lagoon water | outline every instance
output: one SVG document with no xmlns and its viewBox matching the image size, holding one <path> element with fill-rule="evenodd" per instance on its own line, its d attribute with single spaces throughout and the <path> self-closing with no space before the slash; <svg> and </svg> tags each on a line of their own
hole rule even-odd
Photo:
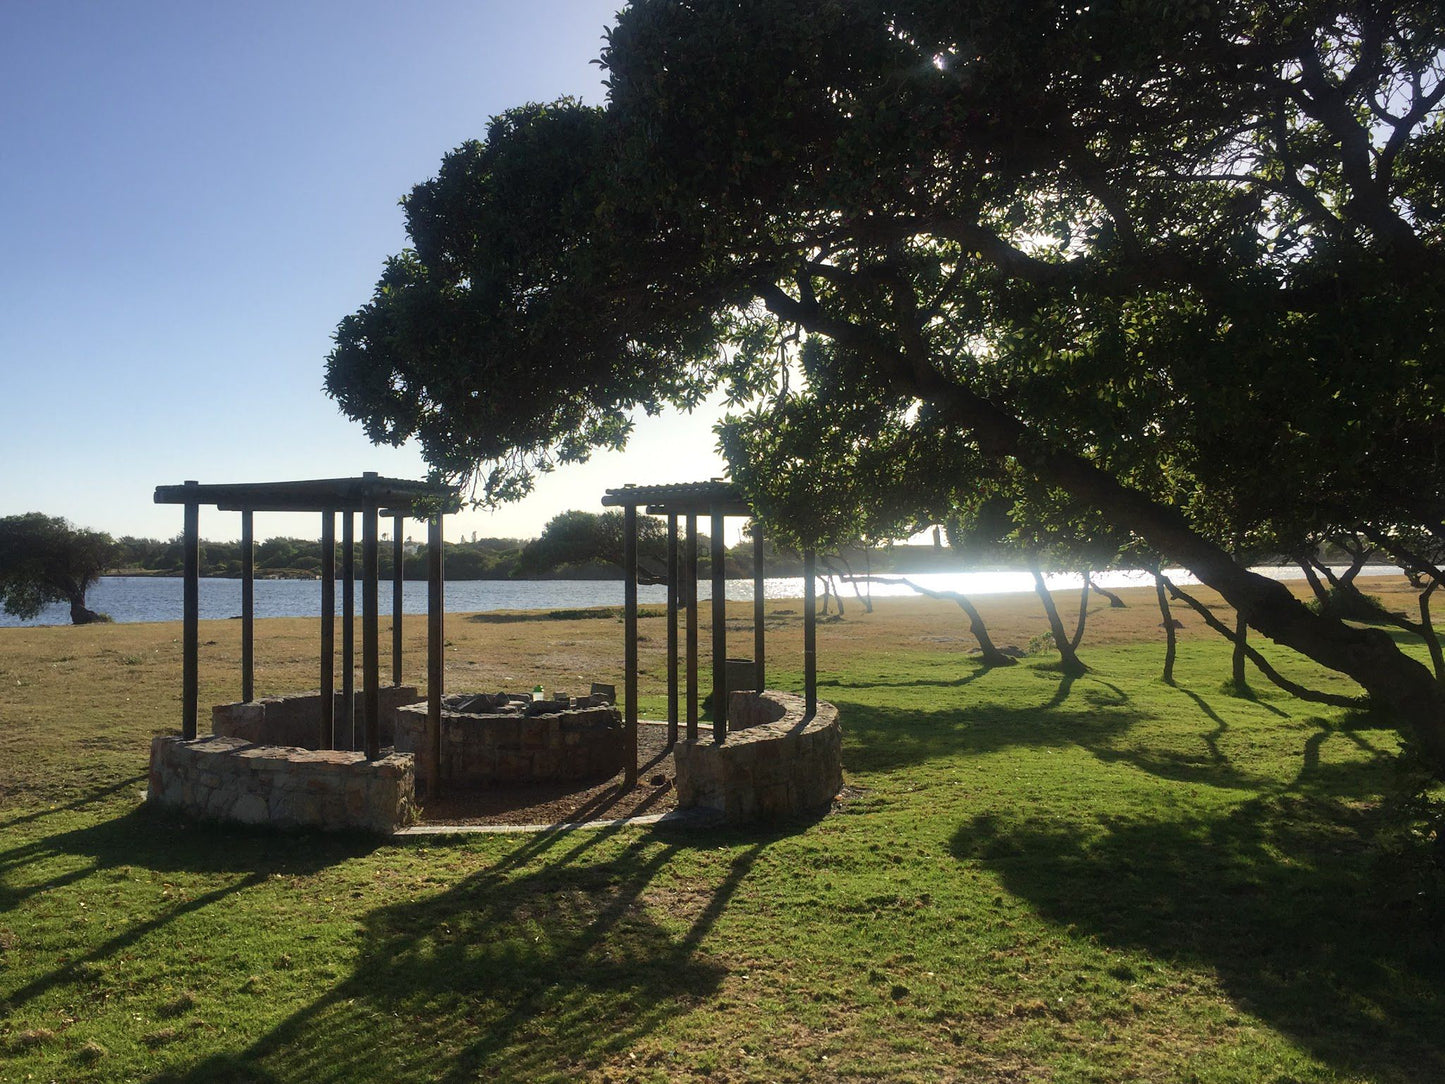
<svg viewBox="0 0 1445 1084">
<path fill-rule="evenodd" d="M 446 611 L 452 613 L 537 609 L 563 609 L 622 604 L 624 587 L 620 580 L 483 580 L 447 582 L 445 591 Z M 180 620 L 182 613 L 182 580 L 174 577 L 113 577 L 102 577 L 86 597 L 89 607 L 121 623 Z M 255 613 L 258 618 L 319 616 L 321 601 L 319 580 L 259 580 L 255 581 Z M 1033 583 L 1027 571 L 978 571 L 974 572 L 916 574 L 907 578 L 929 589 L 959 591 L 971 596 L 1032 591 Z M 225 619 L 240 615 L 240 579 L 203 578 L 200 582 L 200 618 Z M 54 604 L 33 620 L 21 621 L 0 611 L 0 627 L 69 624 L 69 605 Z M 1146 585 L 1153 581 L 1146 572 L 1122 571 L 1095 574 L 1095 582 L 1107 587 Z M 802 598 L 802 578 L 780 577 L 765 580 L 767 598 Z M 419 580 L 404 583 L 404 613 L 425 614 L 427 584 Z M 726 598 L 741 601 L 752 599 L 752 580 L 729 580 Z M 644 585 L 638 589 L 641 603 L 665 603 L 666 587 Z M 874 597 L 914 594 L 907 586 L 872 583 L 871 592 Z M 1080 586 L 1079 575 L 1061 574 L 1046 577 L 1051 588 L 1068 589 Z M 1300 579 L 1298 567 L 1258 568 L 1260 573 L 1281 579 Z M 391 612 L 391 586 L 388 580 L 381 585 L 380 604 L 383 614 Z M 1180 584 L 1197 582 L 1186 573 L 1170 569 L 1169 576 Z M 1364 574 L 1392 574 L 1398 570 L 1383 566 L 1365 568 Z M 710 581 L 699 582 L 699 598 L 710 599 Z M 845 601 L 852 597 L 852 587 L 844 583 Z M 339 612 L 342 592 L 338 583 L 336 597 Z M 360 611 L 360 587 L 358 583 L 356 609 Z"/>
</svg>

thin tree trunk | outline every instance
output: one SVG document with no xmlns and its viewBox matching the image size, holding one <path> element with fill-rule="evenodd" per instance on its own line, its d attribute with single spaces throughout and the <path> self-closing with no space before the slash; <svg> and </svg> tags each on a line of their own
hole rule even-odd
<svg viewBox="0 0 1445 1084">
<path fill-rule="evenodd" d="M 1083 584 L 1081 590 L 1080 605 L 1076 629 L 1070 643 L 1072 649 L 1077 650 L 1082 640 L 1085 628 L 1090 587 L 1090 574 L 1086 569 L 1083 575 Z"/>
<path fill-rule="evenodd" d="M 1442 651 L 1441 643 L 1434 628 L 1430 608 L 1430 597 L 1439 585 L 1440 581 L 1434 580 L 1420 593 L 1418 600 L 1421 634 L 1429 650 L 1437 681 L 1445 682 L 1445 655 Z"/>
<path fill-rule="evenodd" d="M 1090 577 L 1086 579 L 1086 585 L 1091 588 L 1096 593 L 1107 599 L 1111 608 L 1126 608 L 1126 604 L 1122 597 L 1110 590 L 1104 588 L 1096 583 Z"/>
<path fill-rule="evenodd" d="M 1353 562 L 1340 579 L 1342 584 L 1353 589 L 1354 581 L 1372 552 L 1370 547 L 1361 544 L 1359 550 L 1353 550 L 1348 547 L 1343 547 L 1351 556 Z M 1357 534 L 1354 541 L 1359 542 L 1359 538 Z"/>
<path fill-rule="evenodd" d="M 1016 660 L 1001 652 L 992 641 L 982 616 L 968 597 L 959 592 L 935 590 L 924 587 L 905 577 L 869 577 L 870 581 L 892 585 L 897 584 L 906 586 L 917 593 L 935 599 L 949 599 L 957 603 L 969 618 L 970 630 L 979 644 L 981 661 L 988 667 L 1014 665 Z"/>
<path fill-rule="evenodd" d="M 1035 589 L 1044 607 L 1049 623 L 1052 635 L 1061 657 L 1061 668 L 1066 675 L 1077 676 L 1086 672 L 1087 668 L 1079 659 L 1065 631 L 1051 593 L 1047 587 L 1041 570 L 1036 561 L 1031 561 L 1030 567 L 1035 583 Z"/>
<path fill-rule="evenodd" d="M 1176 656 L 1176 646 L 1177 642 L 1176 631 L 1162 575 L 1156 571 L 1154 577 L 1157 600 L 1166 633 L 1166 652 L 1162 679 L 1171 686 L 1174 682 L 1173 672 Z"/>
<path fill-rule="evenodd" d="M 871 596 L 865 597 L 858 585 L 858 578 L 854 575 L 849 562 L 840 554 L 837 558 L 843 565 L 845 572 L 839 576 L 844 582 L 848 582 L 853 588 L 855 596 L 864 607 L 865 613 L 873 613 L 872 607 Z M 828 569 L 830 574 L 837 574 L 836 568 L 831 557 L 824 556 L 819 558 Z M 840 616 L 842 613 L 842 606 L 840 598 L 839 607 Z"/>
<path fill-rule="evenodd" d="M 1233 640 L 1234 648 L 1232 659 L 1232 683 L 1237 693 L 1244 693 L 1248 690 L 1246 667 L 1246 658 L 1248 625 L 1242 614 L 1236 614 L 1235 632 Z"/>
<path fill-rule="evenodd" d="M 1307 559 L 1302 559 L 1297 562 L 1311 588 L 1322 607 L 1329 604 L 1329 591 L 1320 580 L 1311 561 Z"/>
</svg>

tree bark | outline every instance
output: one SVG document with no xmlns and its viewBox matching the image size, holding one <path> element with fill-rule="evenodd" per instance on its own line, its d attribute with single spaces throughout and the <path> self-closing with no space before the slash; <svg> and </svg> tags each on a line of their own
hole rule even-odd
<svg viewBox="0 0 1445 1084">
<path fill-rule="evenodd" d="M 1076 628 L 1070 642 L 1070 647 L 1076 651 L 1081 642 L 1085 628 L 1090 587 L 1090 573 L 1086 570 L 1083 574 L 1083 582 L 1081 590 L 1080 605 Z"/>
<path fill-rule="evenodd" d="M 1232 685 L 1237 693 L 1245 693 L 1248 689 L 1246 666 L 1246 658 L 1248 625 L 1243 616 L 1237 613 L 1233 643 L 1232 666 Z"/>
<path fill-rule="evenodd" d="M 1126 608 L 1126 604 L 1122 597 L 1110 590 L 1104 588 L 1092 581 L 1091 577 L 1086 577 L 1086 585 L 1096 593 L 1107 599 L 1111 608 Z"/>
<path fill-rule="evenodd" d="M 1176 631 L 1162 575 L 1156 571 L 1154 577 L 1157 600 L 1166 633 L 1166 651 L 1163 672 L 1163 680 L 1168 684 L 1174 684 L 1173 672 L 1176 658 L 1177 642 Z"/>
<path fill-rule="evenodd" d="M 1329 591 L 1320 580 L 1311 561 L 1307 558 L 1302 558 L 1297 562 L 1311 588 L 1322 607 L 1329 605 Z"/>
<path fill-rule="evenodd" d="M 1030 561 L 1030 568 L 1035 584 L 1035 589 L 1042 603 L 1048 619 L 1052 635 L 1061 657 L 1061 669 L 1066 675 L 1077 676 L 1081 675 L 1088 670 L 1078 657 L 1066 633 L 1050 591 L 1046 586 L 1042 572 L 1036 561 Z"/>
<path fill-rule="evenodd" d="M 1438 682 L 1445 683 L 1445 658 L 1438 635 L 1434 629 L 1430 606 L 1431 596 L 1441 581 L 1433 580 L 1418 596 L 1418 605 L 1420 616 L 1421 635 L 1427 645 Z"/>
<path fill-rule="evenodd" d="M 87 608 L 84 603 L 84 595 L 70 597 L 70 617 L 73 625 L 78 625 L 108 621 L 105 616 Z"/>
<path fill-rule="evenodd" d="M 873 613 L 871 595 L 865 596 L 858 584 L 859 577 L 855 576 L 847 559 L 840 554 L 836 558 L 843 564 L 844 572 L 839 574 L 833 562 L 833 558 L 828 556 L 819 557 L 831 575 L 838 575 L 841 580 L 850 584 L 853 588 L 855 596 L 864 607 L 864 612 L 869 614 Z M 862 579 L 869 582 L 869 577 L 865 575 Z M 842 613 L 842 608 L 840 603 L 840 616 Z"/>
</svg>

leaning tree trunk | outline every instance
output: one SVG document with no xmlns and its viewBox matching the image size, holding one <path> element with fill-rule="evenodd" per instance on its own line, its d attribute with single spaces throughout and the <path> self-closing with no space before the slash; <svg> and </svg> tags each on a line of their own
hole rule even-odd
<svg viewBox="0 0 1445 1084">
<path fill-rule="evenodd" d="M 1432 580 L 1418 596 L 1418 606 L 1420 617 L 1420 626 L 1423 631 L 1422 637 L 1427 644 L 1438 681 L 1445 682 L 1445 655 L 1442 651 L 1440 640 L 1434 628 L 1430 606 L 1430 598 L 1439 585 L 1440 580 Z"/>
<path fill-rule="evenodd" d="M 1090 575 L 1086 574 L 1086 586 L 1090 588 L 1096 593 L 1107 599 L 1111 608 L 1126 608 L 1126 604 L 1122 597 L 1116 593 L 1099 585 L 1093 581 Z"/>
<path fill-rule="evenodd" d="M 870 588 L 873 581 L 890 585 L 901 584 L 922 595 L 936 599 L 951 599 L 964 611 L 969 620 L 970 630 L 978 643 L 980 651 L 980 659 L 987 667 L 1014 665 L 1016 660 L 1000 651 L 993 642 L 981 614 L 966 595 L 959 592 L 926 588 L 905 577 L 869 576 Z"/>
<path fill-rule="evenodd" d="M 1051 593 L 1045 583 L 1041 569 L 1036 561 L 1031 561 L 1030 567 L 1035 583 L 1035 589 L 1043 605 L 1049 622 L 1052 635 L 1061 657 L 1061 669 L 1066 675 L 1077 676 L 1081 675 L 1088 670 L 1077 656 L 1075 649 L 1063 626 Z"/>
<path fill-rule="evenodd" d="M 1216 591 L 1259 633 L 1357 681 L 1378 707 L 1393 714 L 1416 741 L 1436 772 L 1445 775 L 1445 692 L 1427 667 L 1403 653 L 1388 634 L 1379 629 L 1350 627 L 1333 616 L 1311 612 L 1282 584 L 1238 566 L 1228 552 L 1194 528 L 1178 509 L 1126 484 L 1076 452 L 1044 442 L 1014 414 L 961 383 L 912 351 L 894 351 L 867 328 L 834 319 L 817 302 L 796 300 L 776 285 L 763 286 L 760 294 L 770 310 L 826 337 L 860 350 L 888 369 L 897 385 L 938 408 L 940 422 L 949 422 L 968 432 L 984 455 L 994 459 L 1012 458 L 1025 471 L 1095 509 L 1114 525 L 1131 530 L 1153 549 L 1188 569 L 1200 582 Z"/>
<path fill-rule="evenodd" d="M 1083 582 L 1081 590 L 1080 605 L 1076 627 L 1070 642 L 1071 648 L 1076 651 L 1081 642 L 1085 629 L 1088 610 L 1088 605 L 1090 589 L 1090 573 L 1086 570 L 1083 574 Z"/>
<path fill-rule="evenodd" d="M 1164 579 L 1157 570 L 1154 574 L 1157 600 L 1166 634 L 1166 651 L 1163 672 L 1163 682 L 1173 685 L 1174 681 L 1173 672 L 1176 658 L 1177 640 L 1175 625 L 1165 588 Z"/>
</svg>

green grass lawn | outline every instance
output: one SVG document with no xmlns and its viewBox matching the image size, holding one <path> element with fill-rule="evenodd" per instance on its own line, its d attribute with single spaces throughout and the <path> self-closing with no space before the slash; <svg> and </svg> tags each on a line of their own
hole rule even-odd
<svg viewBox="0 0 1445 1084">
<path fill-rule="evenodd" d="M 1437 1081 L 1445 1078 L 1445 955 L 1438 933 L 1377 870 L 1372 840 L 1398 741 L 1393 731 L 1262 690 L 1254 701 L 1226 695 L 1227 648 L 1205 640 L 1182 644 L 1178 688 L 1159 683 L 1157 645 L 1089 648 L 1090 674 L 1073 681 L 1038 663 L 985 672 L 945 646 L 827 658 L 821 694 L 842 710 L 849 792 L 840 810 L 816 822 L 756 831 L 618 830 L 388 842 L 195 826 L 139 808 L 147 736 L 169 725 L 133 711 L 106 733 L 102 755 L 86 761 L 65 722 L 9 713 L 7 756 L 31 758 L 0 814 L 0 1080 L 214 1081 L 577 1080 Z M 141 655 L 132 667 L 170 684 L 178 673 Z"/>
</svg>

